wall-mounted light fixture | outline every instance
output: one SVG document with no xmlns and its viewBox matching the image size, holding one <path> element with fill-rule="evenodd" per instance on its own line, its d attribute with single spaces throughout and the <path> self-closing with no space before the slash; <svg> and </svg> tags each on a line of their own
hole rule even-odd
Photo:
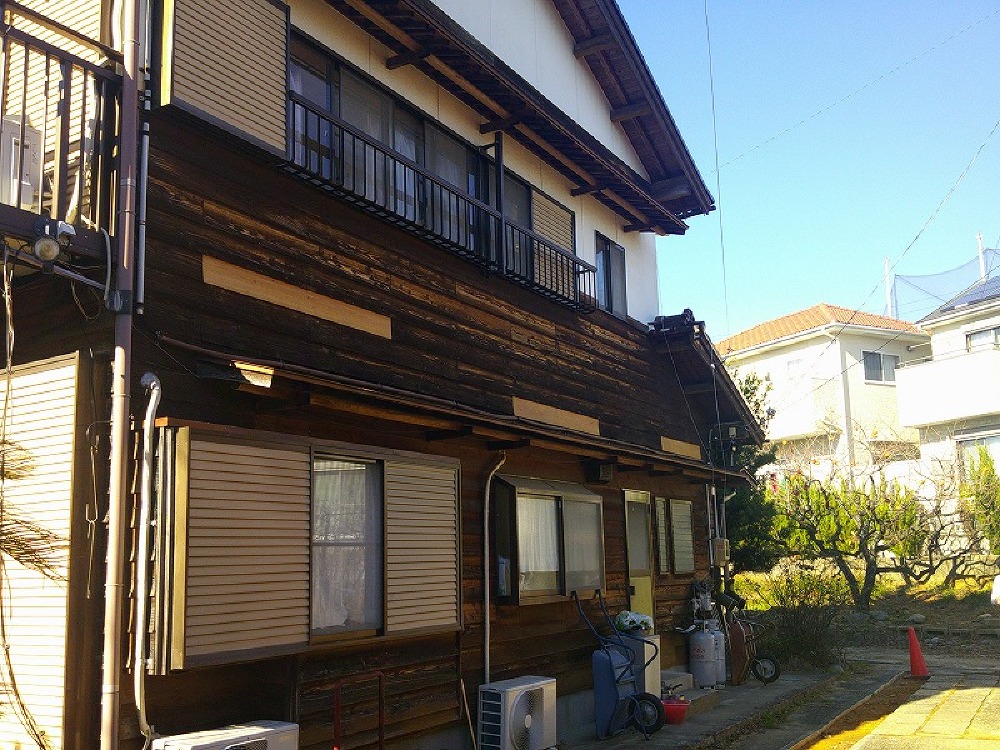
<svg viewBox="0 0 1000 750">
<path fill-rule="evenodd" d="M 74 227 L 64 221 L 39 217 L 35 222 L 35 239 L 32 246 L 32 253 L 41 262 L 47 264 L 53 263 L 61 252 L 69 245 L 76 234 Z"/>
</svg>

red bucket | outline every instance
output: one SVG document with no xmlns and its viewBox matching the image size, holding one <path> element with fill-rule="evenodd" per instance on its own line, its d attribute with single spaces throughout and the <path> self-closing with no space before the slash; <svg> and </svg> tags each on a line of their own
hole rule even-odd
<svg viewBox="0 0 1000 750">
<path fill-rule="evenodd" d="M 662 700 L 667 724 L 680 724 L 684 722 L 690 704 L 687 700 L 674 698 Z"/>
</svg>

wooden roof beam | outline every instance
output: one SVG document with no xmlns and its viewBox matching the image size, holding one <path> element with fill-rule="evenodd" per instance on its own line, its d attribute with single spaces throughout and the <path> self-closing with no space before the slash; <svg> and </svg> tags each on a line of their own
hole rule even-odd
<svg viewBox="0 0 1000 750">
<path fill-rule="evenodd" d="M 517 115 L 513 115 L 503 119 L 489 121 L 480 125 L 479 129 L 480 133 L 484 135 L 499 131 L 508 131 L 523 121 L 523 117 Z"/>
<path fill-rule="evenodd" d="M 530 447 L 531 443 L 530 439 L 526 438 L 521 439 L 503 440 L 488 441 L 487 448 L 491 451 L 510 450 Z"/>
<path fill-rule="evenodd" d="M 395 55 L 386 60 L 385 65 L 388 70 L 393 70 L 410 65 L 413 65 L 424 60 L 432 54 L 432 50 L 428 47 L 422 47 L 416 50 L 412 50 Z"/>
<path fill-rule="evenodd" d="M 633 224 L 628 224 L 622 227 L 622 231 L 626 233 L 635 232 L 647 232 L 656 230 L 656 225 L 645 223 L 631 223 Z"/>
<path fill-rule="evenodd" d="M 652 114 L 652 108 L 648 101 L 642 101 L 631 103 L 611 110 L 610 117 L 613 122 L 619 123 L 628 120 Z"/>
<path fill-rule="evenodd" d="M 450 429 L 430 430 L 425 433 L 425 439 L 430 442 L 455 439 L 467 437 L 472 435 L 473 431 L 472 427 L 461 427 L 457 429 Z"/>
<path fill-rule="evenodd" d="M 578 59 L 584 56 L 594 53 L 618 47 L 618 43 L 612 34 L 602 34 L 577 42 L 574 46 L 574 54 Z"/>
<path fill-rule="evenodd" d="M 587 184 L 576 188 L 571 189 L 570 194 L 575 197 L 597 193 L 606 189 L 605 185 L 596 184 L 592 185 Z"/>
<path fill-rule="evenodd" d="M 653 196 L 660 201 L 667 201 L 674 200 L 686 197 L 691 194 L 691 188 L 689 180 L 684 176 L 681 176 L 655 182 L 651 186 Z"/>
</svg>

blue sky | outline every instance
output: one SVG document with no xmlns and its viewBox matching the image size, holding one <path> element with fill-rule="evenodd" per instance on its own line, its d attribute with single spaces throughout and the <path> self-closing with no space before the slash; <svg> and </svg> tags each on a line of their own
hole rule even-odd
<svg viewBox="0 0 1000 750">
<path fill-rule="evenodd" d="M 689 149 L 720 207 L 711 215 L 691 218 L 687 235 L 658 239 L 661 311 L 670 314 L 690 306 L 715 342 L 755 324 L 822 302 L 884 313 L 883 259 L 888 256 L 898 274 L 935 273 L 958 265 L 976 256 L 976 233 L 982 231 L 987 247 L 1000 247 L 1000 129 L 993 134 L 968 174 L 917 241 L 913 242 L 1000 120 L 1000 1 L 904 2 L 709 1 L 721 185 L 717 190 L 704 0 L 618 0 Z M 725 240 L 725 295 L 720 216 Z"/>
</svg>

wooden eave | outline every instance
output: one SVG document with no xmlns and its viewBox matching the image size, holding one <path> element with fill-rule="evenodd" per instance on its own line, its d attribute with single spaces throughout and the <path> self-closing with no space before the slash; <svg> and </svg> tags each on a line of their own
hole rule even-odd
<svg viewBox="0 0 1000 750">
<path fill-rule="evenodd" d="M 679 199 L 677 186 L 672 183 L 668 201 L 658 196 L 655 183 L 697 172 L 675 128 L 671 140 L 652 132 L 644 136 L 641 123 L 654 116 L 656 108 L 643 102 L 634 110 L 620 110 L 630 117 L 621 121 L 645 166 L 651 167 L 652 181 L 639 174 L 555 105 L 429 0 L 326 0 L 330 5 L 392 51 L 391 65 L 411 64 L 483 117 L 485 132 L 498 127 L 624 219 L 626 230 L 651 231 L 661 234 L 683 234 L 687 227 L 679 214 L 707 213 L 712 207 L 710 196 L 696 206 L 685 197 Z M 677 152 L 685 154 L 688 165 L 675 164 Z M 707 197 L 707 192 L 698 177 L 697 183 Z M 659 97 L 662 113 L 667 110 Z M 605 88 L 610 100 L 614 93 Z M 622 100 L 616 106 L 631 104 Z M 650 114 L 631 114 L 648 110 Z M 650 155 L 662 151 L 654 160 Z M 680 143 L 680 151 L 671 143 Z"/>
<path fill-rule="evenodd" d="M 714 209 L 714 201 L 699 173 L 636 42 L 627 25 L 615 0 L 552 0 L 576 43 L 577 56 L 586 61 L 607 97 L 613 117 L 618 113 L 620 123 L 650 176 L 654 194 L 667 208 L 681 218 L 707 213 Z"/>
<path fill-rule="evenodd" d="M 195 345 L 158 334 L 159 343 L 191 352 L 197 359 L 231 371 L 231 377 L 224 378 L 241 384 L 240 389 L 258 395 L 290 398 L 298 384 L 309 389 L 307 400 L 301 404 L 425 427 L 427 440 L 458 439 L 479 439 L 490 449 L 511 449 L 533 447 L 571 454 L 581 459 L 596 459 L 634 466 L 635 470 L 666 474 L 683 474 L 703 482 L 722 475 L 741 480 L 746 479 L 744 473 L 713 467 L 706 462 L 659 449 L 555 426 L 508 414 L 497 413 L 395 387 L 335 374 L 289 363 L 236 355 Z M 270 384 L 262 387 L 242 378 L 243 369 L 249 366 L 270 371 Z"/>
<path fill-rule="evenodd" d="M 759 445 L 765 441 L 766 436 L 704 330 L 703 323 L 695 323 L 691 330 L 683 333 L 672 333 L 656 330 L 649 330 L 648 339 L 656 352 L 670 359 L 686 399 L 702 413 L 712 414 L 719 423 L 742 423 L 747 429 L 752 442 Z"/>
</svg>

